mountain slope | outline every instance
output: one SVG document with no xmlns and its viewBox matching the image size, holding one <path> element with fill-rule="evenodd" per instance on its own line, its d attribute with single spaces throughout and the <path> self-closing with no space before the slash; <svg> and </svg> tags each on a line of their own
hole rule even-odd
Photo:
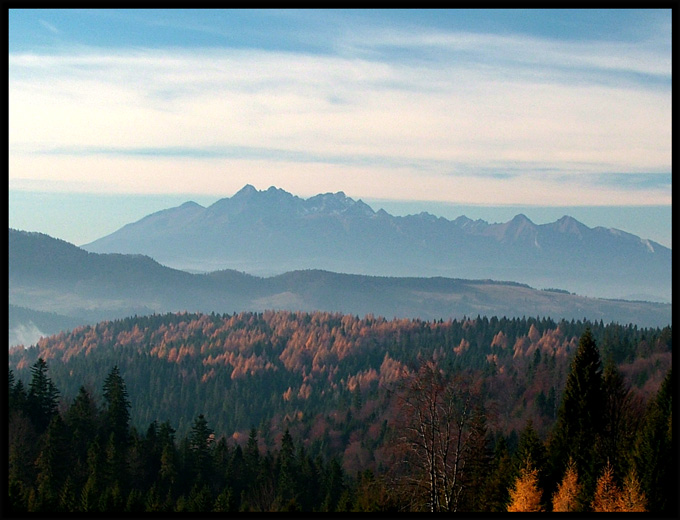
<svg viewBox="0 0 680 520">
<path fill-rule="evenodd" d="M 554 223 L 537 225 L 521 213 L 506 223 L 490 224 L 482 220 L 473 221 L 463 216 L 452 221 L 426 213 L 398 217 L 381 210 L 376 212 L 362 201 L 355 201 L 341 192 L 321 194 L 304 200 L 275 187 L 260 192 L 248 184 L 232 197 L 221 199 L 206 208 L 192 202 L 150 215 L 111 234 L 82 246 L 87 252 L 143 254 L 173 268 L 206 272 L 223 269 L 233 269 L 259 275 L 275 275 L 294 270 L 317 269 L 365 275 L 470 278 L 518 281 L 537 287 L 557 287 L 589 296 L 623 298 L 631 294 L 646 294 L 652 300 L 671 302 L 671 250 L 659 244 L 619 230 L 600 227 L 590 228 L 566 215 Z"/>
<path fill-rule="evenodd" d="M 476 315 L 507 317 L 540 316 L 556 319 L 588 319 L 656 327 L 669 325 L 671 317 L 671 304 L 589 298 L 567 293 L 535 289 L 523 284 L 485 280 L 467 280 L 438 277 L 404 278 L 341 274 L 320 270 L 300 270 L 266 278 L 262 278 L 231 270 L 194 274 L 166 267 L 148 257 L 137 255 L 89 253 L 71 244 L 45 235 L 9 229 L 9 304 L 44 312 L 53 312 L 88 323 L 134 315 L 179 311 L 228 313 L 246 311 L 282 310 L 325 311 L 359 315 L 373 314 L 388 317 L 418 318 L 430 320 Z"/>
</svg>

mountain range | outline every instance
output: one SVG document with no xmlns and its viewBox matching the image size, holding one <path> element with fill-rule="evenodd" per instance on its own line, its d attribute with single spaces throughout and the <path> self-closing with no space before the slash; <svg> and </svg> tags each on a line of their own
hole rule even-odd
<svg viewBox="0 0 680 520">
<path fill-rule="evenodd" d="M 229 269 L 260 276 L 273 276 L 296 270 L 318 269 L 332 272 L 391 277 L 436 277 L 505 280 L 527 284 L 537 288 L 557 288 L 592 297 L 636 299 L 671 302 L 671 250 L 657 243 L 617 229 L 600 227 L 591 228 L 566 215 L 555 222 L 537 225 L 521 213 L 506 223 L 490 223 L 461 216 L 452 221 L 425 212 L 406 216 L 394 216 L 381 209 L 376 211 L 360 200 L 354 200 L 342 192 L 321 194 L 304 199 L 275 187 L 260 191 L 249 184 L 231 197 L 223 198 L 206 208 L 192 201 L 151 214 L 95 241 L 81 246 L 88 252 L 138 254 L 147 255 L 163 265 L 191 272 L 210 272 Z"/>
<path fill-rule="evenodd" d="M 537 316 L 571 320 L 589 319 L 651 327 L 663 327 L 671 323 L 671 304 L 653 302 L 613 300 L 584 297 L 561 290 L 539 290 L 522 283 L 433 277 L 392 277 L 334 273 L 324 270 L 299 270 L 264 278 L 229 269 L 206 273 L 191 273 L 165 266 L 146 255 L 113 253 L 103 254 L 89 252 L 70 243 L 39 233 L 16 230 L 9 228 L 9 273 L 10 341 L 32 344 L 41 336 L 72 328 L 78 324 L 88 324 L 135 315 L 180 311 L 225 313 L 272 310 L 329 311 L 362 316 L 369 314 L 391 318 L 451 319 L 465 316 L 512 317 Z"/>
</svg>

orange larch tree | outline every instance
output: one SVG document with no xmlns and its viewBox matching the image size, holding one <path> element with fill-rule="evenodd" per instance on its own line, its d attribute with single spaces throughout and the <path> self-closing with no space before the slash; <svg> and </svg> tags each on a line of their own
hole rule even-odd
<svg viewBox="0 0 680 520">
<path fill-rule="evenodd" d="M 624 480 L 623 488 L 617 504 L 619 509 L 617 510 L 624 512 L 647 512 L 647 499 L 639 481 L 634 468 L 633 467 Z"/>
<path fill-rule="evenodd" d="M 513 487 L 510 491 L 510 502 L 507 508 L 507 512 L 543 512 L 544 508 L 540 502 L 541 500 L 542 492 L 538 485 L 538 470 L 532 466 L 528 459 L 525 466 L 516 480 Z"/>
<path fill-rule="evenodd" d="M 559 485 L 557 491 L 552 495 L 553 512 L 575 512 L 581 509 L 578 497 L 581 491 L 581 486 L 578 481 L 578 473 L 572 459 L 569 462 L 562 481 Z"/>
<path fill-rule="evenodd" d="M 608 462 L 597 481 L 595 493 L 591 506 L 594 512 L 615 512 L 619 511 L 619 502 L 621 498 L 621 491 L 614 479 L 614 471 L 612 465 Z"/>
</svg>

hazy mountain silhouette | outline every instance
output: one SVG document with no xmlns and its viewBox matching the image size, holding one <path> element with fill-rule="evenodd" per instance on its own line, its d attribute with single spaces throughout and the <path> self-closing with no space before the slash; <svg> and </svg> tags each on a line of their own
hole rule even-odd
<svg viewBox="0 0 680 520">
<path fill-rule="evenodd" d="M 542 316 L 567 320 L 584 318 L 644 326 L 665 326 L 671 323 L 671 304 L 589 298 L 560 291 L 538 290 L 519 283 L 432 277 L 386 277 L 344 274 L 320 270 L 300 270 L 265 278 L 230 270 L 194 274 L 163 266 L 147 256 L 138 255 L 89 253 L 67 242 L 38 233 L 9 229 L 9 305 L 25 308 L 19 312 L 14 308 L 10 335 L 36 338 L 45 326 L 51 333 L 56 326 L 73 327 L 74 323 L 93 324 L 102 320 L 173 311 L 188 311 L 224 313 L 271 310 L 334 311 L 361 316 L 371 314 L 392 318 L 446 319 L 480 315 L 503 317 Z"/>
<path fill-rule="evenodd" d="M 568 215 L 552 223 L 537 225 L 521 213 L 506 223 L 491 223 L 462 216 L 452 221 L 425 212 L 415 215 L 393 216 L 383 210 L 375 211 L 360 200 L 356 201 L 341 192 L 320 194 L 305 200 L 275 187 L 262 191 L 247 185 L 232 197 L 220 199 L 207 208 L 191 202 L 152 214 L 81 247 L 90 252 L 141 254 L 148 255 L 164 265 L 184 270 L 206 272 L 222 269 L 232 269 L 265 276 L 301 269 L 321 269 L 337 272 L 386 276 L 445 277 L 518 281 L 540 288 L 556 287 L 590 296 L 624 298 L 632 294 L 643 295 L 652 300 L 671 302 L 671 250 L 655 242 L 615 229 L 601 227 L 589 228 Z"/>
</svg>

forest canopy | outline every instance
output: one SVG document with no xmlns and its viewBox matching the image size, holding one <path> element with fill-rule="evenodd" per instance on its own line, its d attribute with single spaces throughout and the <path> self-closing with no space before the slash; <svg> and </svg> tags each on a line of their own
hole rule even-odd
<svg viewBox="0 0 680 520">
<path fill-rule="evenodd" d="M 655 512 L 674 507 L 663 483 L 676 483 L 676 468 L 671 466 L 670 420 L 671 330 L 576 321 L 556 323 L 546 319 L 467 318 L 447 321 L 394 320 L 327 313 L 270 312 L 226 315 L 177 313 L 108 321 L 41 339 L 37 346 L 10 351 L 10 491 L 17 508 L 62 507 L 70 511 L 101 507 L 84 498 L 96 487 L 117 510 L 255 510 L 262 509 L 495 511 L 530 503 L 549 511 L 554 503 L 589 511 L 608 462 L 619 494 L 627 491 L 616 507 L 644 507 Z M 583 423 L 572 395 L 588 381 L 588 405 L 605 411 Z M 82 474 L 68 482 L 54 480 L 66 453 L 79 459 Z M 242 457 L 249 446 L 253 462 L 247 482 L 233 483 L 233 457 Z M 289 475 L 301 475 L 302 468 L 328 476 L 312 479 L 327 491 L 310 490 Z M 449 424 L 438 445 L 419 445 L 411 433 L 439 432 Z M 559 432 L 566 432 L 599 455 L 587 458 L 569 446 Z M 255 476 L 261 471 L 275 479 L 265 484 Z M 398 464 L 394 461 L 428 460 L 433 464 Z M 433 416 L 421 415 L 428 397 Z M 453 443 L 466 449 L 440 451 Z M 520 495 L 534 489 L 536 498 Z"/>
</svg>

